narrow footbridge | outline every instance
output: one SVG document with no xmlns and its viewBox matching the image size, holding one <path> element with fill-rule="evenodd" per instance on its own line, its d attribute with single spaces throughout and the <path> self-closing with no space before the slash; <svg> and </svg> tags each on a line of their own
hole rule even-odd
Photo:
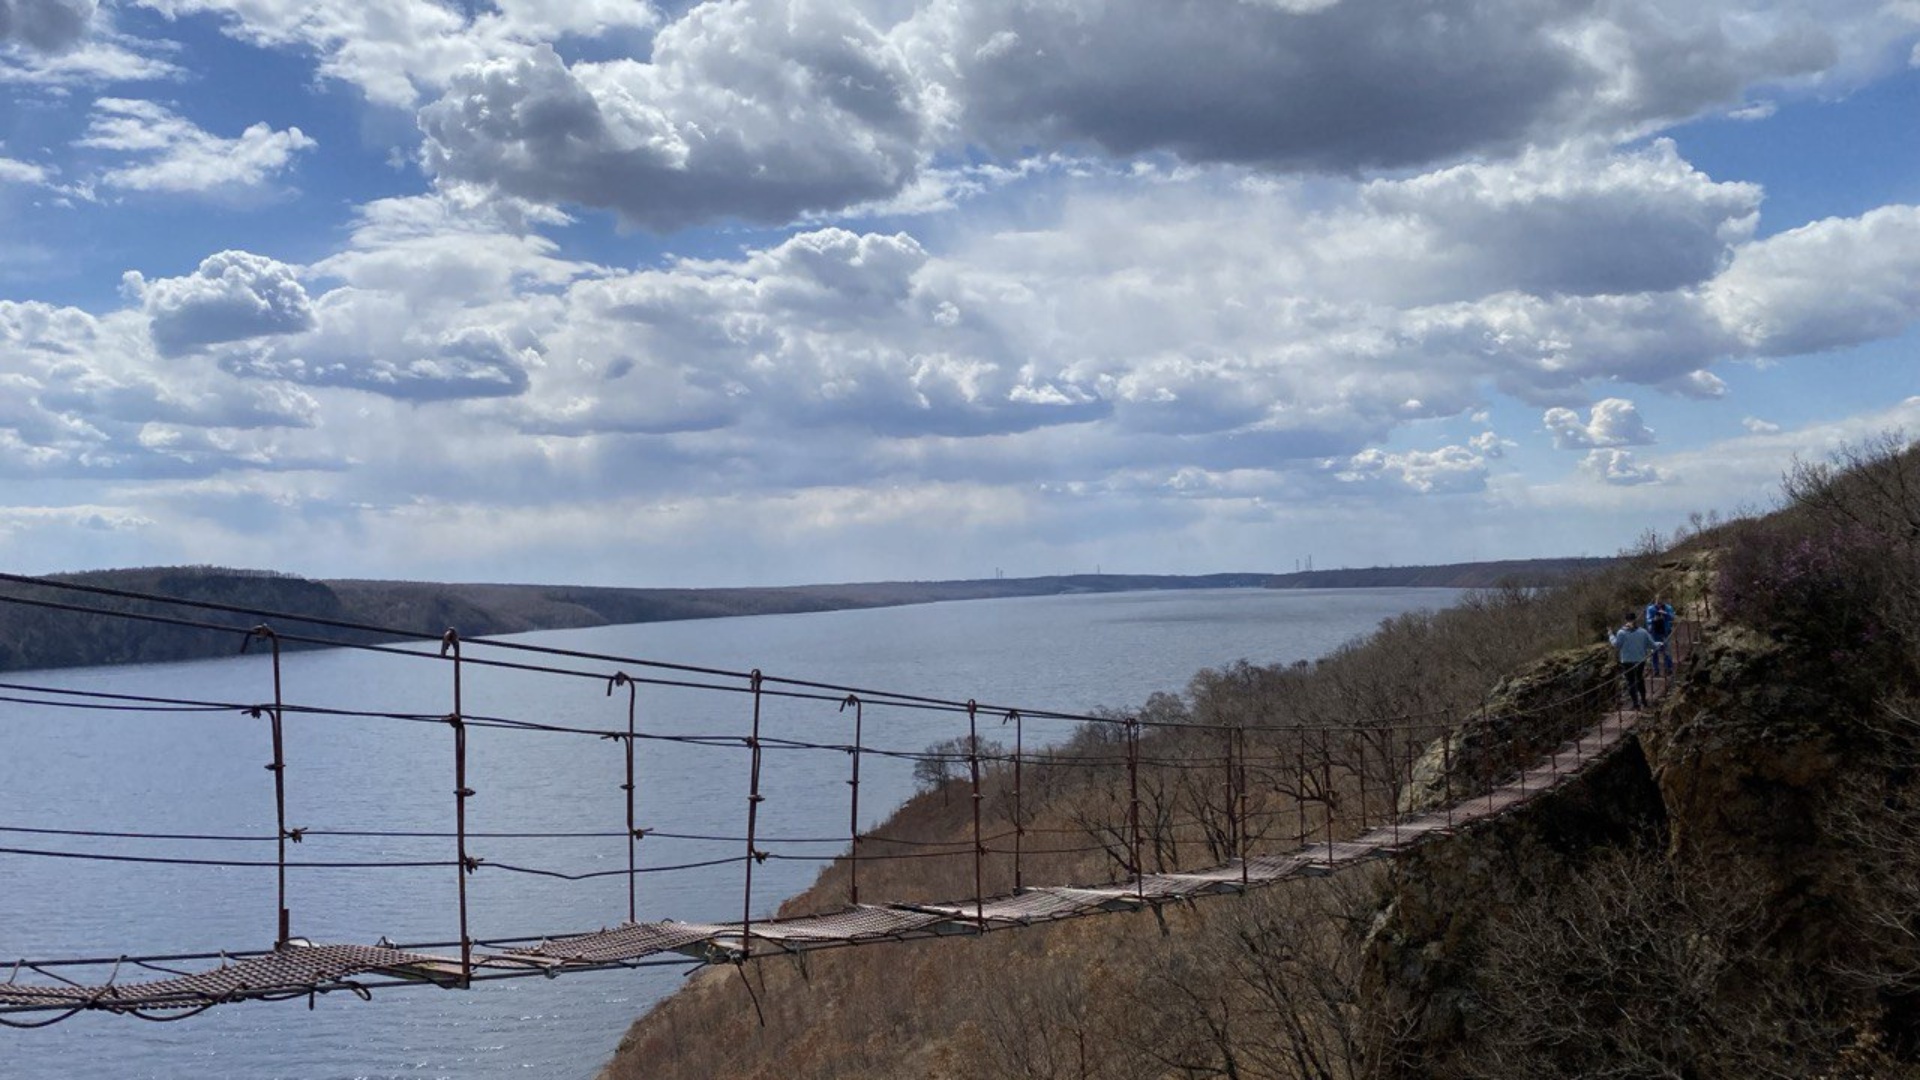
<svg viewBox="0 0 1920 1080">
<path fill-rule="evenodd" d="M 1559 719 L 1544 729 L 1509 711 L 1497 726 L 1470 712 L 1399 717 L 1349 729 L 1262 729 L 980 704 L 485 639 L 464 642 L 450 629 L 433 648 L 387 628 L 0 575 L 0 601 L 73 618 L 170 625 L 227 637 L 272 655 L 272 699 L 225 702 L 72 689 L 45 680 L 0 683 L 0 707 L 66 711 L 238 712 L 266 726 L 277 821 L 276 846 L 275 861 L 193 859 L 0 846 L 0 859 L 55 859 L 245 867 L 278 875 L 273 947 L 215 952 L 46 958 L 0 964 L 0 1026 L 42 1027 L 86 1011 L 180 1020 L 216 1005 L 408 986 L 468 987 L 476 982 L 672 964 L 719 964 L 833 948 L 987 933 L 1256 889 L 1394 855 L 1512 811 L 1560 787 L 1609 755 L 1641 718 L 1608 678 L 1531 711 Z M 350 712 L 284 697 L 280 649 L 296 645 L 366 649 L 402 657 L 445 678 L 451 710 L 444 714 L 352 712 L 356 716 L 444 726 L 451 734 L 451 801 L 450 858 L 406 865 L 441 868 L 451 879 L 443 902 L 458 909 L 459 939 L 411 944 L 316 943 L 292 934 L 288 872 L 344 864 L 289 861 L 287 847 L 326 833 L 287 826 L 283 727 L 292 719 Z M 466 802 L 475 794 L 465 745 L 471 730 L 496 728 L 612 741 L 625 751 L 625 829 L 600 835 L 625 838 L 627 868 L 578 874 L 489 862 L 470 853 Z M 738 864 L 742 879 L 741 919 L 712 923 L 638 920 L 638 844 L 653 832 L 637 825 L 644 804 L 635 781 L 635 749 L 655 739 L 735 747 L 745 755 L 744 830 L 739 855 L 698 865 Z M 842 837 L 849 901 L 840 911 L 753 919 L 753 870 L 772 857 L 759 826 L 765 750 L 839 753 L 850 758 L 850 830 Z M 874 755 L 911 759 L 935 780 L 964 787 L 972 803 L 970 835 L 922 841 L 917 857 L 970 860 L 974 887 L 965 899 L 933 903 L 859 901 L 859 869 L 912 842 L 859 831 L 860 761 Z M 468 879 L 493 870 L 575 880 L 612 874 L 627 878 L 627 918 L 608 929 L 547 935 L 478 938 L 469 930 Z M 513 674 L 591 680 L 626 709 L 624 726 L 600 728 L 467 712 L 464 679 L 475 665 Z M 1023 775 L 1063 768 L 1096 768 L 1113 782 L 1108 819 L 1048 830 L 1022 802 Z M 740 734 L 650 735 L 639 722 L 643 688 L 738 695 L 746 723 Z M 911 752 L 867 744 L 864 721 L 884 709 L 946 714 L 965 727 L 946 749 Z M 776 738 L 763 731 L 763 706 L 776 699 L 853 716 L 852 742 L 820 743 Z M 1157 769 L 1204 775 L 1194 820 L 1142 822 L 1141 778 Z M 1027 885 L 1024 872 L 1035 859 L 1087 851 L 1121 871 L 1114 880 L 1092 885 Z M 1025 747 L 1024 724 L 1041 719 L 1113 728 L 1106 756 Z M 1148 873 L 1158 829 L 1207 836 L 1218 861 L 1200 868 Z M 0 821 L 0 836 L 166 840 L 217 838 L 46 828 Z M 1175 737 L 1219 746 L 1218 757 L 1154 757 L 1154 748 Z M 982 719 L 1013 727 L 1011 749 L 980 738 Z M 1034 838 L 1071 831 L 1091 846 L 1046 848 Z M 1672 645 L 1683 661 L 1694 625 L 1683 619 Z M 1527 731 L 1524 744 L 1492 745 L 1499 731 Z M 984 886 L 989 876 L 1012 883 L 996 895 Z M 1266 794 L 1256 810 L 1252 774 Z M 1541 730 L 1564 733 L 1542 747 Z"/>
</svg>

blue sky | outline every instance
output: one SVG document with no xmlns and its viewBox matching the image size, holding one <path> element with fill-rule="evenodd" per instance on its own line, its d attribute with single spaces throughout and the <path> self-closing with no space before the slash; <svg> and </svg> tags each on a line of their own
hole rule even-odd
<svg viewBox="0 0 1920 1080">
<path fill-rule="evenodd" d="M 1425 0 L 786 0 L 450 4 L 419 0 L 0 0 L 0 564 L 30 572 L 204 561 L 330 576 L 699 585 L 1062 573 L 1219 571 L 1610 553 L 1701 511 L 1764 507 L 1788 464 L 1894 428 L 1920 435 L 1920 9 L 1909 0 Z"/>
</svg>

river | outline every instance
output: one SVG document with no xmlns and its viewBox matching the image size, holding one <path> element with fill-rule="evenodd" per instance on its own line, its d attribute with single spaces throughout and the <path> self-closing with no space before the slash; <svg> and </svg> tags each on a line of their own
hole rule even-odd
<svg viewBox="0 0 1920 1080">
<path fill-rule="evenodd" d="M 512 641 L 1001 705 L 1075 712 L 1136 706 L 1156 691 L 1179 692 L 1196 670 L 1235 662 L 1286 663 L 1319 656 L 1405 610 L 1453 603 L 1452 589 L 1284 590 L 1247 589 L 1056 596 L 593 628 L 520 635 Z M 157 1077 L 417 1078 L 592 1077 L 633 1018 L 682 981 L 677 968 L 484 983 L 467 992 L 424 987 L 378 990 L 371 1004 L 339 992 L 313 1002 L 231 1004 L 174 1024 L 87 1013 L 40 1031 L 0 1031 L 0 1075 L 15 1080 Z M 233 710 L 174 713 L 78 711 L 0 702 L 0 829 L 0 847 L 271 863 L 275 825 L 267 722 Z M 473 936 L 483 939 L 597 929 L 626 918 L 624 761 L 619 743 L 589 736 L 473 728 L 468 744 L 469 828 L 477 833 L 612 831 L 612 837 L 470 839 L 469 850 L 488 862 L 468 878 Z M 270 946 L 276 905 L 273 868 L 130 864 L 0 854 L 0 959 L 189 952 Z M 286 725 L 288 825 L 315 831 L 442 832 L 453 825 L 451 728 L 376 717 L 290 713 Z M 451 870 L 438 868 L 293 869 L 288 888 L 293 934 L 318 942 L 439 941 L 458 938 Z M 638 821 L 661 834 L 737 836 L 744 826 L 749 760 L 743 746 L 640 742 Z M 288 652 L 282 668 L 287 702 L 341 709 L 436 715 L 452 711 L 450 666 L 356 650 Z M 768 749 L 763 769 L 762 847 L 825 859 L 846 849 L 848 754 Z M 599 678 L 566 678 L 466 665 L 462 686 L 465 713 L 605 729 L 625 726 L 625 691 L 610 698 L 604 678 L 617 664 L 576 662 Z M 219 660 L 28 673 L 0 678 L 43 686 L 224 702 L 271 700 L 270 661 L 258 653 Z M 729 864 L 638 877 L 639 918 L 726 922 L 741 915 L 742 868 Z M 751 722 L 749 695 L 641 687 L 638 727 L 652 735 L 741 735 Z M 291 848 L 290 862 L 445 861 L 453 855 L 447 838 L 313 836 Z M 825 744 L 851 742 L 850 715 L 832 702 L 767 699 L 762 717 L 768 737 Z M 964 715 L 871 708 L 863 744 L 908 753 L 966 732 Z M 914 790 L 910 761 L 873 754 L 862 758 L 862 828 L 876 824 Z M 756 866 L 752 903 L 757 918 L 811 882 L 820 864 L 799 859 Z M 641 843 L 643 869 L 739 855 L 740 842 L 649 837 Z M 84 838 L 20 832 L 21 828 L 265 837 L 266 842 Z M 574 883 L 505 871 L 503 865 L 615 874 Z M 1029 745 L 1064 737 L 1070 725 L 1029 721 Z M 983 718 L 985 736 L 1005 737 L 999 715 Z M 475 643 L 467 656 L 502 656 Z"/>
</svg>

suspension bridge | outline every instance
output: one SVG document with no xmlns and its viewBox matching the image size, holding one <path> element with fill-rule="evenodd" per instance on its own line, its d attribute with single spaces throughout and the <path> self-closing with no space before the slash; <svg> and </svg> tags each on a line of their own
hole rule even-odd
<svg viewBox="0 0 1920 1080">
<path fill-rule="evenodd" d="M 239 714 L 264 724 L 276 829 L 270 836 L 92 830 L 0 822 L 0 837 L 29 836 L 39 847 L 0 846 L 0 858 L 235 868 L 274 874 L 271 948 L 17 959 L 0 982 L 0 1025 L 39 1028 L 88 1010 L 171 1021 L 220 1005 L 412 986 L 469 987 L 477 982 L 668 965 L 730 964 L 826 949 L 992 932 L 1251 890 L 1383 858 L 1512 811 L 1573 779 L 1621 742 L 1643 715 L 1622 703 L 1611 671 L 1557 697 L 1502 716 L 1515 743 L 1490 746 L 1486 717 L 1454 710 L 1394 717 L 1351 728 L 1278 729 L 987 704 L 484 638 L 466 641 L 453 629 L 430 643 L 388 627 L 0 574 L 18 588 L 0 602 L 90 619 L 165 625 L 219 635 L 270 657 L 271 684 L 257 701 L 223 701 L 80 689 L 38 680 L 0 682 L 0 708 L 74 713 Z M 468 803 L 477 792 L 467 748 L 470 732 L 491 729 L 615 742 L 624 758 L 622 827 L 582 835 L 625 841 L 625 869 L 580 871 L 486 860 L 473 843 L 513 835 L 468 829 Z M 436 832 L 289 827 L 287 791 L 299 777 L 286 758 L 284 733 L 289 720 L 345 716 L 446 730 L 447 828 Z M 768 749 L 847 757 L 846 903 L 835 911 L 754 919 L 754 869 L 782 856 L 761 826 Z M 445 873 L 459 937 L 423 942 L 317 943 L 295 934 L 288 876 L 321 869 L 407 869 Z M 744 755 L 741 835 L 698 839 L 739 844 L 736 855 L 675 865 L 641 866 L 639 844 L 669 835 L 646 827 L 635 754 L 656 740 L 734 749 Z M 439 669 L 446 713 L 346 709 L 288 697 L 282 675 L 282 650 L 296 645 L 370 650 Z M 482 872 L 576 881 L 625 878 L 625 920 L 605 929 L 501 937 L 476 934 L 470 924 L 469 881 Z M 965 789 L 972 806 L 961 836 L 909 837 L 860 831 L 861 763 L 873 755 L 912 760 Z M 588 682 L 624 709 L 624 724 L 599 727 L 468 711 L 467 674 L 472 668 Z M 638 883 L 644 875 L 737 865 L 742 899 L 738 921 L 643 921 Z M 1023 783 L 1036 770 L 1090 770 L 1112 779 L 1111 819 L 1073 829 L 1041 827 L 1023 802 Z M 860 865 L 900 858 L 971 862 L 972 894 L 944 902 L 861 902 Z M 661 689 L 737 698 L 743 726 L 735 733 L 665 734 L 642 725 L 642 692 Z M 444 858 L 414 861 L 289 859 L 289 846 L 348 835 L 430 837 L 449 845 Z M 868 742 L 869 720 L 900 711 L 945 715 L 966 726 L 953 751 L 907 751 Z M 114 853 L 45 846 L 85 838 L 151 844 L 191 841 L 272 842 L 273 860 Z M 850 743 L 774 737 L 763 730 L 763 708 L 772 700 L 853 718 Z M 1174 770 L 1188 777 L 1199 819 L 1142 821 L 1141 778 Z M 1093 885 L 1028 884 L 1027 868 L 1035 859 L 1103 853 L 1122 873 Z M 1025 722 L 1046 719 L 1102 729 L 1110 754 L 1026 748 Z M 1147 868 L 1157 839 L 1171 828 L 1204 834 L 1214 861 L 1194 868 Z M 1014 729 L 1010 749 L 981 740 L 983 720 Z M 1155 753 L 1176 738 L 1217 747 L 1218 754 Z M 1682 619 L 1671 646 L 1684 660 L 1694 625 Z M 984 816 L 990 801 L 1005 819 L 989 833 Z M 1257 797 L 1255 779 L 1264 793 L 1287 792 L 1291 806 Z M 1071 831 L 1094 843 L 1042 842 Z M 989 875 L 1012 886 L 989 891 Z"/>
</svg>

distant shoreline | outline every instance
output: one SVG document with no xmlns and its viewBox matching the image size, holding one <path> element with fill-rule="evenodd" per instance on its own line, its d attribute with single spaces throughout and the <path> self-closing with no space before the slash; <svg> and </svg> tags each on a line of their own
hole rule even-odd
<svg viewBox="0 0 1920 1080">
<path fill-rule="evenodd" d="M 267 618 L 282 632 L 342 645 L 437 637 L 450 626 L 467 638 L 554 629 L 736 616 L 833 611 L 972 599 L 1220 588 L 1528 587 L 1552 584 L 1611 564 L 1612 559 L 1568 558 L 1309 571 L 1287 574 L 1250 572 L 1197 575 L 1080 574 L 1037 577 L 757 587 L 671 589 L 389 581 L 357 579 L 315 580 L 268 572 L 202 566 L 115 570 L 0 580 L 0 671 L 207 658 L 233 653 L 236 635 Z M 102 615 L 50 609 L 6 599 L 47 601 L 98 610 Z M 208 627 L 184 626 L 116 615 L 187 617 Z M 246 609 L 240 612 L 181 607 L 158 598 Z M 353 624 L 378 630 L 326 626 L 307 619 Z"/>
</svg>

